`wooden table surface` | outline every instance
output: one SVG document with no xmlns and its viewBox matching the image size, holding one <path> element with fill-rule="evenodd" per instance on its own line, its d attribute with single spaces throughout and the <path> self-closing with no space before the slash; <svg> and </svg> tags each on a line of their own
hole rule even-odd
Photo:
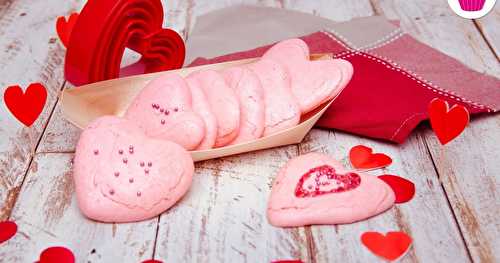
<svg viewBox="0 0 500 263">
<path fill-rule="evenodd" d="M 80 10 L 85 0 L 0 0 L 0 89 L 3 93 L 7 85 L 18 84 L 24 87 L 31 82 L 43 82 L 48 90 L 48 102 L 41 116 L 30 130 L 13 118 L 4 106 L 0 107 L 0 220 L 15 220 L 20 228 L 14 239 L 0 245 L 0 262 L 34 262 L 45 247 L 60 245 L 70 248 L 80 262 L 139 262 L 153 257 L 168 262 L 266 262 L 282 258 L 299 258 L 307 262 L 376 262 L 380 261 L 360 244 L 360 235 L 365 231 L 406 231 L 414 240 L 413 247 L 401 262 L 500 262 L 500 198 L 498 194 L 500 175 L 500 115 L 475 118 L 462 135 L 445 147 L 441 146 L 427 125 L 421 125 L 404 145 L 388 144 L 335 131 L 313 130 L 301 144 L 197 163 L 192 188 L 181 202 L 157 218 L 133 224 L 104 224 L 91 221 L 81 215 L 75 200 L 71 163 L 79 131 L 63 119 L 58 102 L 58 93 L 70 84 L 64 82 L 63 69 L 65 51 L 55 32 L 56 17 Z M 265 216 L 266 205 L 274 175 L 287 160 L 302 153 L 317 151 L 331 154 L 347 164 L 346 157 L 350 147 L 361 143 L 390 155 L 396 161 L 383 173 L 398 174 L 414 182 L 417 190 L 415 198 L 410 202 L 396 206 L 383 214 L 359 223 L 336 226 L 317 226 L 283 229 L 270 226 Z M 197 0 L 164 1 L 166 24 L 187 38 L 197 15 L 237 3 L 253 4 L 298 10 L 339 21 L 376 14 L 400 20 L 403 29 L 421 41 L 467 64 L 473 69 L 500 77 L 499 57 L 500 51 L 500 4 L 487 16 L 478 20 L 466 20 L 455 15 L 444 0 L 295 0 L 227 0 L 223 1 Z"/>
</svg>

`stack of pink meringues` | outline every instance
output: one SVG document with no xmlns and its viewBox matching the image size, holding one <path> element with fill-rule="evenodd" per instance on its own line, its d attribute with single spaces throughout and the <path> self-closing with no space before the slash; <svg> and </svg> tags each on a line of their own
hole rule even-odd
<svg viewBox="0 0 500 263">
<path fill-rule="evenodd" d="M 251 141 L 297 125 L 302 115 L 337 96 L 350 80 L 353 72 L 351 64 L 345 60 L 334 59 L 311 61 L 308 46 L 301 39 L 291 39 L 276 44 L 257 62 L 243 66 L 230 68 L 220 71 L 207 70 L 195 72 L 185 78 L 173 73 L 167 73 L 149 83 L 137 96 L 127 110 L 124 117 L 107 116 L 96 119 L 84 130 L 77 145 L 74 163 L 74 177 L 78 203 L 82 212 L 88 217 L 103 222 L 127 222 L 147 219 L 158 215 L 176 203 L 189 189 L 194 171 L 193 161 L 187 150 L 203 150 Z"/>
<path fill-rule="evenodd" d="M 308 46 L 301 39 L 291 39 L 279 43 L 271 48 L 258 62 L 244 66 L 228 68 L 219 72 L 212 70 L 197 71 L 184 78 L 176 74 L 166 74 L 152 81 L 136 98 L 125 114 L 125 118 L 133 121 L 151 137 L 176 142 L 188 150 L 203 150 L 250 141 L 296 126 L 299 122 L 301 116 L 336 96 L 349 81 L 353 72 L 351 64 L 345 60 L 334 59 L 311 61 Z"/>
</svg>

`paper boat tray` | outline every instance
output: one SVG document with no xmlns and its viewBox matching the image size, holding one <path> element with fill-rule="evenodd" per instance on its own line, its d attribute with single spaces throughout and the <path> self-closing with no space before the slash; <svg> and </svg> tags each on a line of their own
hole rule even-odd
<svg viewBox="0 0 500 263">
<path fill-rule="evenodd" d="M 78 87 L 70 88 L 63 90 L 61 98 L 62 111 L 65 118 L 70 122 L 78 127 L 83 129 L 91 121 L 101 116 L 108 115 L 122 116 L 129 105 L 148 82 L 165 72 L 157 72 L 159 73 L 146 74 L 98 82 Z M 282 131 L 275 134 L 252 141 L 240 144 L 207 150 L 191 151 L 192 157 L 194 161 L 199 161 L 211 159 L 248 152 L 293 144 L 300 143 L 305 136 L 329 106 L 333 100 L 319 106 L 314 110 L 302 117 L 300 123 L 296 126 Z M 179 69 L 170 71 L 185 76 L 192 72 L 205 69 L 221 70 L 233 66 L 248 64 L 256 61 L 258 59 L 245 59 L 236 61 Z M 311 55 L 311 60 L 317 60 L 329 58 L 328 54 Z"/>
</svg>

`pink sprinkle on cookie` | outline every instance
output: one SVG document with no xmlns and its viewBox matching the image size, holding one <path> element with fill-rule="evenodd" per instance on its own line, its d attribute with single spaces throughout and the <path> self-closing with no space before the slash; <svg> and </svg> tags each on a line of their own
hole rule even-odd
<svg viewBox="0 0 500 263">
<path fill-rule="evenodd" d="M 129 222 L 143 220 L 157 216 L 175 204 L 187 191 L 191 184 L 194 168 L 193 160 L 188 152 L 177 144 L 164 140 L 153 139 L 145 136 L 141 129 L 128 120 L 112 116 L 104 116 L 94 121 L 83 131 L 77 144 L 73 167 L 73 173 L 78 204 L 83 214 L 92 219 L 104 222 Z"/>
<path fill-rule="evenodd" d="M 195 113 L 192 108 L 192 99 L 190 90 L 184 79 L 178 75 L 173 73 L 168 73 L 151 81 L 139 94 L 134 100 L 125 113 L 125 117 L 135 123 L 142 128 L 147 136 L 157 139 L 169 140 L 178 144 L 189 150 L 195 149 L 200 143 L 205 135 L 205 123 L 198 114 Z"/>
</svg>

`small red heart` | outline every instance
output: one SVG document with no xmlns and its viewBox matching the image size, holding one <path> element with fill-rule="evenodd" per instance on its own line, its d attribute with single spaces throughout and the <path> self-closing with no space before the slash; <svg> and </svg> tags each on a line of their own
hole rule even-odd
<svg viewBox="0 0 500 263">
<path fill-rule="evenodd" d="M 404 203 L 409 201 L 414 197 L 415 191 L 415 185 L 410 181 L 398 176 L 392 175 L 382 175 L 377 177 L 389 185 L 394 192 L 395 194 L 395 203 Z"/>
<path fill-rule="evenodd" d="M 15 117 L 21 122 L 28 127 L 34 123 L 41 113 L 44 107 L 46 102 L 47 92 L 45 88 L 42 84 L 38 83 L 33 83 L 28 86 L 24 94 L 20 86 L 11 86 L 6 89 L 4 93 L 4 100 L 8 108 Z"/>
<path fill-rule="evenodd" d="M 395 260 L 399 258 L 405 254 L 409 250 L 412 240 L 410 236 L 403 232 L 389 232 L 384 236 L 383 234 L 376 232 L 366 232 L 362 234 L 361 239 L 362 243 L 374 254 L 388 260 Z"/>
<path fill-rule="evenodd" d="M 163 263 L 163 262 L 158 260 L 150 259 L 151 260 L 146 260 L 141 263 Z"/>
<path fill-rule="evenodd" d="M 428 109 L 431 126 L 439 140 L 442 145 L 446 144 L 455 138 L 462 133 L 462 132 L 468 124 L 470 119 L 468 110 L 464 106 L 456 104 L 450 109 L 448 103 L 449 102 L 436 98 L 430 102 Z"/>
<path fill-rule="evenodd" d="M 385 154 L 381 153 L 372 153 L 373 149 L 366 146 L 361 145 L 357 145 L 350 149 L 349 155 L 350 161 L 354 168 L 359 169 L 370 169 L 386 167 L 392 163 L 392 159 Z"/>
<path fill-rule="evenodd" d="M 0 222 L 0 244 L 8 240 L 14 236 L 16 234 L 17 230 L 17 225 L 15 222 L 11 221 L 2 221 L 4 222 Z"/>
<path fill-rule="evenodd" d="M 39 263 L 73 263 L 75 262 L 75 258 L 72 252 L 68 249 L 64 247 L 50 247 L 46 249 L 40 254 L 40 258 L 38 262 Z"/>
<path fill-rule="evenodd" d="M 360 185 L 361 179 L 359 175 L 355 173 L 338 174 L 334 168 L 328 165 L 323 165 L 311 169 L 300 178 L 295 190 L 295 195 L 298 197 L 313 197 L 326 194 L 344 192 L 354 189 Z"/>
<path fill-rule="evenodd" d="M 78 13 L 72 13 L 66 21 L 66 17 L 62 16 L 57 18 L 56 25 L 56 30 L 59 37 L 64 46 L 67 47 L 71 34 L 71 33 L 78 18 Z"/>
</svg>

